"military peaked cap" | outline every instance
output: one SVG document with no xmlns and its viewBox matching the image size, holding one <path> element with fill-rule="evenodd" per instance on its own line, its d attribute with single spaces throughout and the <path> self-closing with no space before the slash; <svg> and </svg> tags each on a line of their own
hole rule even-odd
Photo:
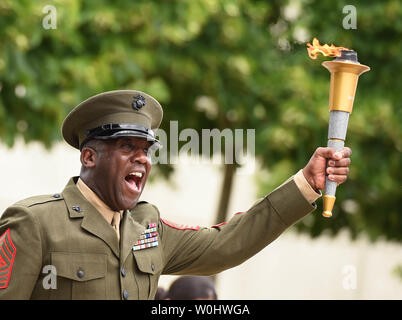
<svg viewBox="0 0 402 320">
<path fill-rule="evenodd" d="M 142 92 L 134 90 L 116 90 L 102 93 L 89 98 L 82 102 L 70 112 L 64 121 L 62 127 L 62 135 L 66 142 L 75 148 L 80 149 L 88 141 L 92 139 L 110 139 L 129 136 L 147 139 L 154 147 L 160 147 L 160 143 L 155 137 L 154 130 L 158 128 L 162 120 L 163 112 L 162 108 L 158 101 L 151 96 Z"/>
</svg>

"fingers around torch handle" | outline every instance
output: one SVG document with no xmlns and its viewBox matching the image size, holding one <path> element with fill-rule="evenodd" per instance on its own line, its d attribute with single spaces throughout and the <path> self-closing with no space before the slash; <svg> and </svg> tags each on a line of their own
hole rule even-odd
<svg viewBox="0 0 402 320">
<path fill-rule="evenodd" d="M 339 160 L 335 160 L 329 159 L 327 162 L 328 167 L 340 167 L 338 168 L 345 167 L 349 167 L 351 163 L 351 159 L 349 158 L 343 158 Z"/>
<path fill-rule="evenodd" d="M 326 217 L 331 217 L 332 215 L 332 210 L 335 200 L 336 190 L 337 186 L 337 182 L 329 180 L 328 173 L 327 175 L 328 162 L 332 160 L 328 159 L 327 160 L 325 189 L 323 199 L 323 216 Z M 344 151 L 343 150 L 344 146 L 344 142 L 343 140 L 333 139 L 329 139 L 328 142 L 327 146 L 331 148 L 333 148 L 338 152 Z"/>
<path fill-rule="evenodd" d="M 338 186 L 343 183 L 347 180 L 347 176 L 349 173 L 349 168 L 351 161 L 350 156 L 352 152 L 350 148 L 344 147 L 340 152 L 336 151 L 334 153 L 340 153 L 344 157 L 339 160 L 333 160 L 333 158 L 327 160 L 326 175 L 328 175 L 328 179 L 336 182 Z"/>
<path fill-rule="evenodd" d="M 330 166 L 332 167 L 327 167 L 326 174 L 328 174 L 330 180 L 335 180 L 335 176 L 346 176 L 349 172 L 349 168 L 346 166 L 336 167 Z M 336 179 L 338 183 L 344 181 L 338 181 L 338 179 Z M 331 179 L 331 174 L 334 177 L 332 178 Z"/>
</svg>

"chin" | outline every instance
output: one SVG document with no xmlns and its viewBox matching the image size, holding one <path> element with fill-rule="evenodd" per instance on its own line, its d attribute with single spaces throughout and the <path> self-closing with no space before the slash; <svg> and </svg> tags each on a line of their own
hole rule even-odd
<svg viewBox="0 0 402 320">
<path fill-rule="evenodd" d="M 119 210 L 130 210 L 134 208 L 140 200 L 141 195 L 143 190 L 141 190 L 141 192 L 131 196 L 127 195 L 125 197 L 121 197 L 120 200 L 121 200 L 119 208 L 120 207 L 121 209 Z"/>
<path fill-rule="evenodd" d="M 129 210 L 133 209 L 136 205 L 138 203 L 139 199 L 135 199 L 137 200 L 132 201 L 129 203 L 124 204 L 122 207 L 123 209 L 121 210 Z"/>
</svg>

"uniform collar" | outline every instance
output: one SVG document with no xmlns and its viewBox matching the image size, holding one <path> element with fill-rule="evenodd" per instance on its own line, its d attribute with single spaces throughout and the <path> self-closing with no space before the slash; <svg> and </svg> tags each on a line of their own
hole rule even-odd
<svg viewBox="0 0 402 320">
<path fill-rule="evenodd" d="M 84 196 L 77 187 L 76 183 L 79 177 L 74 177 L 70 179 L 62 193 L 62 194 L 67 206 L 70 218 L 76 219 L 78 218 L 82 218 L 81 227 L 91 233 L 103 240 L 111 249 L 116 256 L 119 257 L 119 243 L 114 230 L 102 215 Z"/>
<path fill-rule="evenodd" d="M 95 207 L 87 200 L 77 187 L 76 183 L 80 177 L 74 177 L 70 179 L 62 193 L 62 194 L 67 206 L 70 218 L 76 219 L 81 218 L 83 219 L 81 225 L 82 228 L 103 240 L 111 249 L 123 264 L 132 248 L 136 243 L 139 238 L 141 233 L 146 229 L 143 225 L 137 222 L 134 218 L 137 214 L 141 216 L 147 212 L 143 212 L 143 206 L 136 206 L 131 212 L 127 210 L 123 212 L 123 217 L 120 230 L 121 234 L 121 250 L 119 250 L 119 244 L 115 232 L 111 226 Z"/>
<path fill-rule="evenodd" d="M 87 200 L 100 212 L 109 224 L 113 223 L 112 222 L 113 217 L 116 213 L 116 211 L 114 211 L 101 200 L 96 193 L 91 190 L 84 182 L 81 178 L 78 178 L 78 180 L 76 184 L 77 187 Z M 122 217 L 123 210 L 122 210 L 118 213 L 120 213 L 120 217 Z"/>
</svg>

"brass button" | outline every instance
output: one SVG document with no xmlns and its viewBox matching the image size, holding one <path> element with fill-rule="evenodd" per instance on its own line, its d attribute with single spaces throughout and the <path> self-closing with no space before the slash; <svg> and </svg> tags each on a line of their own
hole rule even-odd
<svg viewBox="0 0 402 320">
<path fill-rule="evenodd" d="M 126 275 L 126 271 L 124 267 L 122 267 L 121 270 L 121 274 L 124 278 Z"/>
<path fill-rule="evenodd" d="M 77 273 L 77 277 L 79 278 L 83 278 L 85 274 L 83 270 L 78 270 Z"/>
<path fill-rule="evenodd" d="M 152 264 L 151 267 L 152 271 L 156 270 L 155 269 L 154 264 Z"/>
<path fill-rule="evenodd" d="M 60 194 L 57 193 L 52 196 L 55 198 L 60 198 Z"/>
</svg>

